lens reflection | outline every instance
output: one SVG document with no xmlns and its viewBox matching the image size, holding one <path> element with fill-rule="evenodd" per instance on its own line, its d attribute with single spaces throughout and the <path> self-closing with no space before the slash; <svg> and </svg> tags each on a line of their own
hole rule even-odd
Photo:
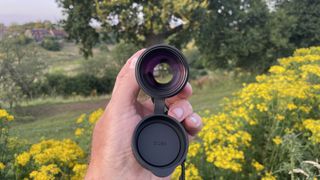
<svg viewBox="0 0 320 180">
<path fill-rule="evenodd" d="M 153 75 L 156 82 L 160 84 L 166 84 L 170 82 L 173 78 L 173 73 L 169 64 L 165 63 L 161 63 L 157 65 L 156 65 L 153 70 Z"/>
</svg>

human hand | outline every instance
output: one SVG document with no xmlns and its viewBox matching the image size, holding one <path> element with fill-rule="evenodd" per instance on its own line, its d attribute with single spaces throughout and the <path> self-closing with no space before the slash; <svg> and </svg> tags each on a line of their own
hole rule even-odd
<svg viewBox="0 0 320 180">
<path fill-rule="evenodd" d="M 144 50 L 140 50 L 133 55 L 127 62 L 118 74 L 115 85 L 113 90 L 111 99 L 102 116 L 96 124 L 93 133 L 91 156 L 89 167 L 86 175 L 86 179 L 152 179 L 162 179 L 155 176 L 149 171 L 141 166 L 136 160 L 131 149 L 131 142 L 133 133 L 135 128 L 142 118 L 153 113 L 154 106 L 150 98 L 144 102 L 139 102 L 137 99 L 140 89 L 135 77 L 135 65 L 137 60 Z M 166 103 L 169 109 L 168 111 L 168 115 L 173 117 L 182 123 L 189 135 L 189 139 L 196 135 L 202 128 L 202 124 L 200 116 L 192 111 L 192 107 L 188 100 L 192 93 L 192 88 L 189 82 L 180 93 L 173 97 L 166 99 Z M 168 177 L 164 179 L 170 179 Z"/>
</svg>

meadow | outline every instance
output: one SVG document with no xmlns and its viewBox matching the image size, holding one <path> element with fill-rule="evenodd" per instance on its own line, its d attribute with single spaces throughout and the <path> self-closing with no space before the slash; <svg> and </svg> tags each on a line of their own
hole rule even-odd
<svg viewBox="0 0 320 180">
<path fill-rule="evenodd" d="M 197 138 L 190 144 L 186 167 L 186 173 L 187 179 L 259 179 L 265 180 L 284 179 L 319 179 L 319 159 L 320 127 L 319 123 L 320 109 L 320 80 L 320 47 L 297 49 L 291 57 L 279 59 L 277 64 L 271 67 L 267 73 L 255 76 L 248 74 L 235 76 L 234 73 L 220 71 L 210 72 L 207 76 L 209 77 L 205 84 L 200 86 L 195 80 L 190 81 L 194 86 L 194 93 L 190 100 L 196 112 L 202 115 L 204 123 L 204 127 Z M 20 106 L 15 108 L 13 116 L 5 110 L 0 110 L 1 136 L 0 146 L 3 151 L 0 155 L 0 177 L 19 179 L 27 178 L 36 179 L 82 179 L 86 171 L 91 139 L 91 134 L 95 123 L 99 118 L 108 102 L 110 95 L 85 97 L 76 96 L 65 98 L 61 97 L 36 99 L 24 102 Z M 70 66 L 62 66 L 52 64 L 53 69 L 65 68 L 69 69 L 77 64 L 77 60 L 72 61 Z M 179 166 L 171 178 L 178 179 L 180 172 Z"/>
</svg>

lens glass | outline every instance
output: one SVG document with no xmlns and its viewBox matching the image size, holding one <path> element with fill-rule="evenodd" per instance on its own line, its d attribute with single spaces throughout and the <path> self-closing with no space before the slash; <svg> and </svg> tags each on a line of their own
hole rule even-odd
<svg viewBox="0 0 320 180">
<path fill-rule="evenodd" d="M 161 63 L 157 65 L 156 65 L 153 70 L 153 73 L 154 79 L 157 83 L 161 84 L 165 84 L 170 82 L 173 78 L 173 73 L 169 64 L 165 63 Z"/>
<path fill-rule="evenodd" d="M 188 77 L 188 67 L 183 55 L 177 50 L 166 46 L 159 46 L 148 50 L 140 57 L 137 68 L 137 79 L 140 85 L 144 91 L 148 94 L 153 97 L 171 97 L 177 93 L 183 88 L 187 81 Z"/>
</svg>

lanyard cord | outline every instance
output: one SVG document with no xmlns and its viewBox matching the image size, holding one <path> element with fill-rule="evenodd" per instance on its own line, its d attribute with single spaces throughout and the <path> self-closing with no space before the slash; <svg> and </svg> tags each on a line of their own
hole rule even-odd
<svg viewBox="0 0 320 180">
<path fill-rule="evenodd" d="M 181 165 L 181 174 L 179 179 L 181 180 L 185 180 L 185 160 Z"/>
</svg>

